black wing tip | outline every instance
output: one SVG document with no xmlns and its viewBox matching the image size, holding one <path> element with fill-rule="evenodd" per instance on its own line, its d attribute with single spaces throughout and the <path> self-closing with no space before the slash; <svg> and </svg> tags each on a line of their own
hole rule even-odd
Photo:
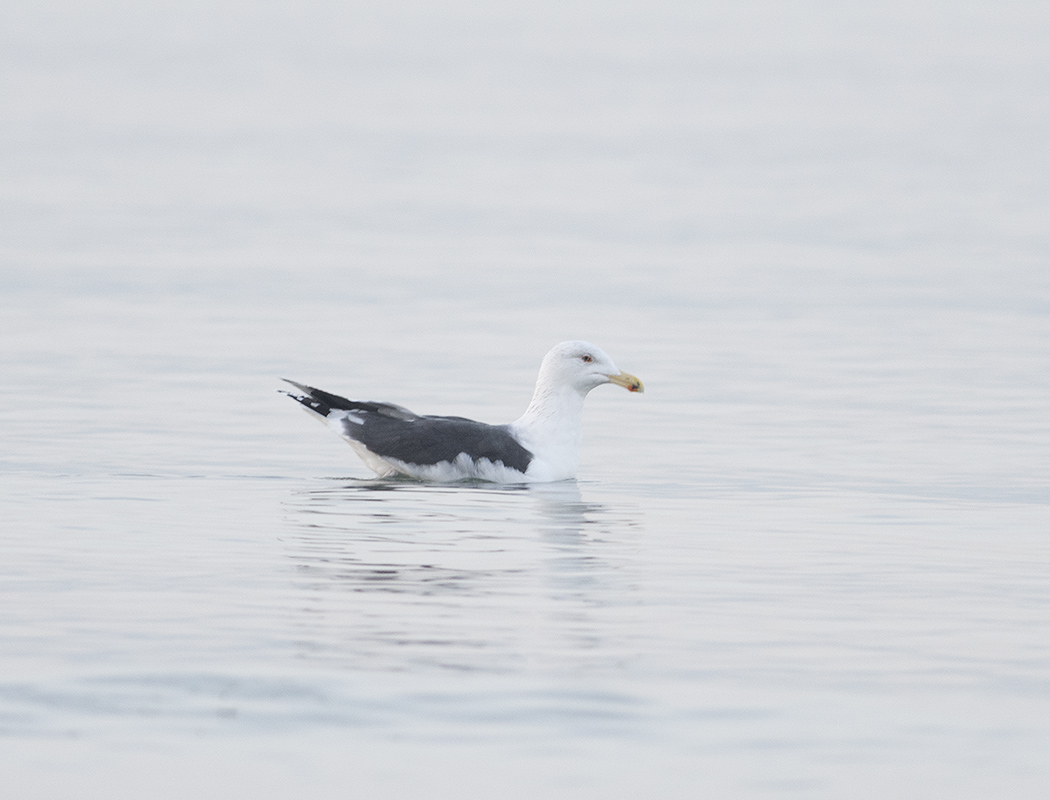
<svg viewBox="0 0 1050 800">
<path fill-rule="evenodd" d="M 330 410 L 334 409 L 343 410 L 359 410 L 367 408 L 371 404 L 353 401 L 341 396 L 304 384 L 285 378 L 280 379 L 295 387 L 304 394 L 307 398 L 327 406 Z"/>
<path fill-rule="evenodd" d="M 288 383 L 303 392 L 309 394 L 318 390 L 307 385 L 285 378 L 280 378 L 281 381 Z"/>
<path fill-rule="evenodd" d="M 332 413 L 332 407 L 326 403 L 313 397 L 308 394 L 304 395 L 299 395 L 283 390 L 277 390 L 277 393 L 287 396 L 301 405 L 307 410 L 313 413 L 326 418 Z"/>
<path fill-rule="evenodd" d="M 307 402 L 311 401 L 309 397 L 305 397 L 301 395 L 297 395 L 292 392 L 287 392 L 278 387 L 277 394 L 292 398 L 296 403 Z"/>
</svg>

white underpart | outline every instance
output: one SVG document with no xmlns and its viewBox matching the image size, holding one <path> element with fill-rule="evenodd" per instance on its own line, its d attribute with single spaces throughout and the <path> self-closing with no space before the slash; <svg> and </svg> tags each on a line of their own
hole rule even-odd
<svg viewBox="0 0 1050 800">
<path fill-rule="evenodd" d="M 452 482 L 471 479 L 499 483 L 520 483 L 528 479 L 519 471 L 505 466 L 500 462 L 493 462 L 486 458 L 482 458 L 475 460 L 466 453 L 461 453 L 453 462 L 444 461 L 431 465 L 422 465 L 412 464 L 393 459 L 385 459 L 386 463 L 392 466 L 401 474 L 427 481 L 442 482 Z"/>
<path fill-rule="evenodd" d="M 369 450 L 361 443 L 347 436 L 342 437 L 348 442 L 367 467 L 376 473 L 378 477 L 390 477 L 399 473 L 400 470 L 391 462 L 382 458 Z"/>
</svg>

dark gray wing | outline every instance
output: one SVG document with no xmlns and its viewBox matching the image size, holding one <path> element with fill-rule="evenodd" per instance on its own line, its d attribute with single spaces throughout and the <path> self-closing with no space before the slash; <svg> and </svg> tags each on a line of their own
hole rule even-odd
<svg viewBox="0 0 1050 800">
<path fill-rule="evenodd" d="M 490 425 L 459 417 L 425 416 L 409 420 L 396 418 L 381 412 L 360 412 L 353 414 L 361 420 L 360 425 L 348 419 L 342 423 L 346 435 L 360 442 L 370 451 L 381 457 L 395 459 L 409 464 L 428 465 L 453 461 L 463 452 L 474 460 L 484 458 L 525 473 L 533 455 L 515 439 L 506 425 Z"/>
<path fill-rule="evenodd" d="M 302 396 L 286 393 L 315 414 L 327 417 L 335 410 L 351 412 L 342 422 L 344 435 L 359 442 L 376 455 L 418 465 L 428 465 L 453 461 L 463 452 L 475 460 L 484 458 L 525 473 L 534 455 L 515 439 L 507 425 L 490 425 L 459 417 L 435 416 L 420 416 L 398 405 L 365 401 L 355 401 L 285 379 L 289 383 L 303 392 Z"/>
</svg>

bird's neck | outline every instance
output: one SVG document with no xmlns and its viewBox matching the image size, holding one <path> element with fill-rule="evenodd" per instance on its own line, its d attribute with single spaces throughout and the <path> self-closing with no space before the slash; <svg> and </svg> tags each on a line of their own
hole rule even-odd
<svg viewBox="0 0 1050 800">
<path fill-rule="evenodd" d="M 582 412 L 585 395 L 569 387 L 553 388 L 549 386 L 538 385 L 527 409 L 518 421 L 518 425 L 529 429 L 535 434 L 567 441 L 578 442 L 582 436 Z"/>
<path fill-rule="evenodd" d="M 541 381 L 537 386 L 530 404 L 524 414 L 511 426 L 524 446 L 536 457 L 535 469 L 543 480 L 555 481 L 574 478 L 578 467 L 580 446 L 582 438 L 582 412 L 584 395 L 575 390 L 566 387 L 555 389 Z"/>
</svg>

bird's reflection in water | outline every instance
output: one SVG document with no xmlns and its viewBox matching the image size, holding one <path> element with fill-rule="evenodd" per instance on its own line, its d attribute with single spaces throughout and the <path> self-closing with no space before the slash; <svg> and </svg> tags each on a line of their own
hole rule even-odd
<svg viewBox="0 0 1050 800">
<path fill-rule="evenodd" d="M 512 670 L 529 661 L 570 658 L 570 653 L 596 649 L 604 637 L 591 618 L 597 609 L 623 603 L 633 582 L 631 555 L 638 545 L 639 525 L 635 513 L 584 500 L 575 481 L 516 488 L 486 484 L 433 485 L 400 480 L 341 481 L 295 493 L 286 504 L 290 526 L 285 548 L 295 569 L 295 591 L 301 601 L 295 614 L 297 651 L 304 656 L 387 669 L 406 669 L 423 664 L 458 669 Z"/>
<path fill-rule="evenodd" d="M 581 591 L 594 583 L 595 577 L 605 566 L 600 546 L 587 548 L 588 538 L 593 539 L 597 545 L 602 541 L 601 523 L 608 512 L 607 507 L 601 504 L 584 502 L 576 480 L 549 484 L 538 484 L 530 490 L 537 513 L 537 527 L 548 544 L 549 553 L 547 559 L 548 573 L 547 578 L 552 588 L 571 591 Z"/>
</svg>

